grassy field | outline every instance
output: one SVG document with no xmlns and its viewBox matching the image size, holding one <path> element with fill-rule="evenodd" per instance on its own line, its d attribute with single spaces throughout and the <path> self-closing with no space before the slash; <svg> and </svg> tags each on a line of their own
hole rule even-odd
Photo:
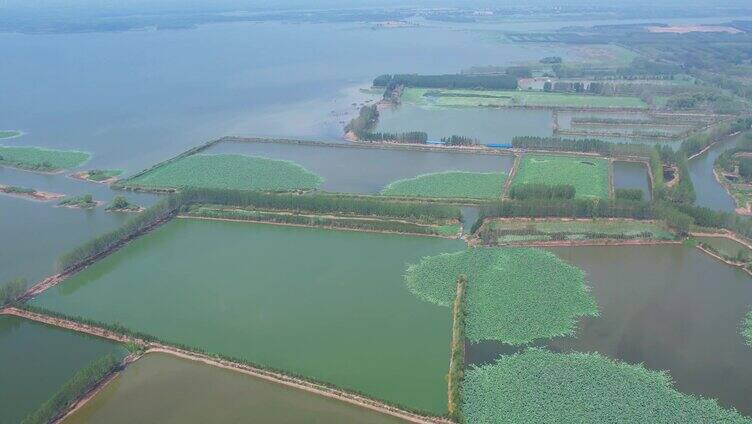
<svg viewBox="0 0 752 424">
<path fill-rule="evenodd" d="M 661 223 L 647 221 L 636 221 L 615 219 L 566 221 L 554 219 L 528 220 L 504 220 L 488 221 L 480 231 L 500 243 L 508 243 L 526 241 L 577 240 L 600 238 L 647 239 L 673 240 L 677 237 Z"/>
<path fill-rule="evenodd" d="M 0 139 L 17 137 L 21 135 L 21 132 L 16 130 L 0 130 Z"/>
<path fill-rule="evenodd" d="M 453 89 L 406 88 L 402 95 L 402 101 L 412 103 L 426 107 L 492 107 L 515 106 L 554 107 L 590 108 L 648 108 L 647 104 L 639 98 L 635 97 L 604 96 L 584 94 L 555 93 L 536 91 L 469 90 Z"/>
<path fill-rule="evenodd" d="M 0 165 L 10 166 L 22 169 L 37 171 L 52 172 L 58 171 L 63 169 L 74 168 L 82 164 L 91 157 L 88 153 L 77 151 L 55 150 L 36 147 L 20 147 L 0 146 Z"/>
<path fill-rule="evenodd" d="M 563 262 L 551 253 L 536 249 L 508 249 L 476 248 L 460 252 L 423 258 L 421 262 L 408 268 L 405 278 L 408 288 L 420 298 L 444 306 L 450 306 L 455 297 L 455 283 L 460 274 L 468 278 L 466 297 L 466 334 L 469 341 L 495 340 L 514 345 L 522 345 L 538 339 L 573 334 L 577 320 L 580 316 L 594 316 L 598 314 L 596 303 L 585 284 L 584 273 L 579 269 Z"/>
<path fill-rule="evenodd" d="M 481 173 L 457 171 L 449 171 L 422 175 L 412 178 L 399 180 L 391 183 L 381 190 L 381 195 L 394 196 L 406 196 L 440 198 L 496 199 L 500 198 L 506 177 L 506 173 Z"/>
<path fill-rule="evenodd" d="M 603 159 L 566 156 L 525 154 L 513 179 L 512 185 L 535 183 L 551 185 L 568 184 L 575 186 L 575 196 L 579 198 L 588 197 L 609 198 L 609 190 L 608 161 Z"/>
<path fill-rule="evenodd" d="M 472 368 L 466 371 L 462 394 L 463 403 L 462 408 L 466 421 L 479 424 L 492 423 L 575 423 L 579 424 L 598 423 L 694 423 L 752 423 L 749 419 L 732 410 L 723 409 L 715 401 L 684 394 L 674 389 L 670 376 L 666 373 L 649 370 L 640 365 L 633 365 L 612 360 L 597 353 L 553 353 L 542 349 L 530 348 L 521 353 L 499 357 L 496 363 Z"/>
<path fill-rule="evenodd" d="M 320 187 L 322 179 L 294 162 L 270 159 L 261 157 L 232 154 L 220 154 L 216 155 L 196 154 L 158 167 L 132 179 L 125 181 L 125 185 L 152 188 L 181 188 L 185 187 L 235 189 L 270 191 L 308 190 Z"/>
</svg>

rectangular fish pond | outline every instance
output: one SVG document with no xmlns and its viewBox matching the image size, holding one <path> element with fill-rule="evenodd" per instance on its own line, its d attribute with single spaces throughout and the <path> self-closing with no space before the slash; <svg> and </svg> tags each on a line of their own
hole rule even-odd
<svg viewBox="0 0 752 424">
<path fill-rule="evenodd" d="M 65 420 L 65 424 L 123 424 L 152 422 L 165 424 L 206 423 L 228 424 L 242 422 L 285 423 L 311 423 L 354 422 L 368 424 L 393 424 L 405 422 L 400 419 L 343 402 L 263 380 L 230 370 L 215 367 L 161 353 L 149 353 L 127 367 L 125 371 L 106 386 L 91 400 Z"/>
<path fill-rule="evenodd" d="M 419 301 L 405 286 L 402 275 L 407 265 L 425 256 L 465 249 L 463 241 L 423 237 L 337 231 L 244 223 L 177 219 L 134 241 L 34 299 L 32 304 L 52 311 L 124 327 L 152 335 L 167 342 L 186 345 L 328 383 L 413 409 L 441 415 L 447 411 L 447 391 L 445 377 L 448 371 L 451 316 L 445 308 Z"/>
<path fill-rule="evenodd" d="M 558 338 L 538 344 L 557 352 L 598 352 L 608 357 L 633 364 L 642 363 L 650 370 L 667 370 L 680 392 L 716 399 L 722 406 L 735 408 L 744 415 L 752 415 L 752 348 L 746 344 L 740 328 L 752 302 L 752 282 L 745 272 L 724 264 L 696 249 L 682 245 L 656 246 L 582 247 L 548 249 L 565 261 L 583 269 L 599 308 L 600 316 L 582 318 L 575 336 Z M 491 363 L 502 354 L 516 352 L 519 348 L 492 342 L 469 344 L 467 362 L 473 364 Z"/>
</svg>

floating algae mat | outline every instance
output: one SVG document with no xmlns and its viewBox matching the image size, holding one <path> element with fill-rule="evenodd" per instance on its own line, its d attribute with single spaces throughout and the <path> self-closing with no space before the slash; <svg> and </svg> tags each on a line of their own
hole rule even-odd
<svg viewBox="0 0 752 424">
<path fill-rule="evenodd" d="M 161 353 L 152 353 L 146 355 L 131 365 L 91 400 L 66 420 L 64 424 L 173 423 L 206 423 L 227 424 L 245 422 L 274 423 L 325 423 L 344 422 L 371 424 L 394 424 L 404 422 L 396 418 L 337 400 L 270 382 L 234 371 L 215 367 Z"/>
<path fill-rule="evenodd" d="M 93 361 L 108 354 L 125 355 L 126 351 L 122 346 L 100 339 L 64 330 L 12 316 L 0 316 L 0 423 L 18 423 L 49 399 L 74 375 Z"/>
<path fill-rule="evenodd" d="M 424 258 L 419 264 L 410 266 L 405 277 L 408 286 L 419 298 L 448 307 L 455 298 L 457 278 L 461 275 L 467 276 L 466 312 L 466 334 L 469 341 L 495 340 L 514 345 L 526 344 L 537 339 L 573 334 L 577 317 L 597 314 L 597 308 L 585 285 L 582 271 L 561 261 L 552 254 L 538 249 L 473 248 L 465 251 Z"/>
<path fill-rule="evenodd" d="M 170 342 L 184 344 L 331 383 L 378 398 L 438 414 L 446 414 L 446 389 L 451 321 L 449 310 L 420 300 L 406 289 L 401 276 L 407 262 L 416 262 L 422 257 L 463 248 L 462 241 L 423 237 L 337 231 L 257 224 L 178 219 L 131 243 L 38 297 L 32 304 L 59 312 L 112 324 L 119 323 L 132 330 L 144 332 Z"/>
</svg>

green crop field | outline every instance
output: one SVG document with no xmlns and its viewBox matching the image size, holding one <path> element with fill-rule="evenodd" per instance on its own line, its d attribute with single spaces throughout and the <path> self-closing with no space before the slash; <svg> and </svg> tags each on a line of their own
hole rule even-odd
<svg viewBox="0 0 752 424">
<path fill-rule="evenodd" d="M 554 219 L 528 220 L 504 220 L 488 221 L 481 231 L 489 233 L 500 243 L 529 241 L 568 240 L 578 240 L 598 238 L 648 239 L 673 240 L 677 237 L 661 223 L 649 221 L 636 221 L 619 219 L 587 220 L 560 220 Z"/>
<path fill-rule="evenodd" d="M 185 188 L 183 187 L 234 189 L 272 191 L 308 190 L 318 188 L 323 179 L 291 161 L 276 160 L 260 157 L 232 154 L 219 154 L 215 155 L 197 154 L 155 168 L 125 182 L 125 186 L 134 186 L 152 188 Z"/>
<path fill-rule="evenodd" d="M 398 180 L 389 184 L 381 191 L 381 195 L 394 196 L 406 196 L 440 198 L 498 199 L 501 195 L 506 174 L 502 173 L 483 173 L 455 171 L 425 174 L 413 178 Z"/>
<path fill-rule="evenodd" d="M 514 345 L 526 344 L 537 339 L 573 334 L 577 318 L 584 316 L 594 316 L 598 314 L 596 303 L 585 284 L 584 273 L 579 269 L 563 262 L 551 253 L 536 249 L 504 249 L 476 248 L 460 252 L 423 258 L 421 262 L 408 268 L 405 278 L 408 288 L 419 297 L 430 302 L 448 307 L 454 300 L 457 276 L 464 275 L 468 278 L 467 299 L 466 333 L 469 341 L 495 340 Z"/>
<path fill-rule="evenodd" d="M 74 168 L 86 162 L 91 156 L 87 153 L 78 151 L 58 150 L 35 147 L 20 147 L 0 146 L 0 165 L 4 165 L 24 169 L 38 171 L 52 172 L 70 168 Z"/>
<path fill-rule="evenodd" d="M 590 197 L 609 198 L 609 190 L 608 161 L 600 158 L 528 154 L 523 156 L 511 186 L 533 183 L 552 185 L 569 184 L 575 187 L 575 196 L 579 198 Z"/>
<path fill-rule="evenodd" d="M 402 101 L 412 103 L 426 107 L 503 107 L 516 106 L 549 107 L 598 108 L 629 108 L 640 109 L 649 107 L 644 101 L 637 97 L 605 96 L 585 94 L 554 93 L 548 92 L 512 90 L 507 91 L 497 90 L 428 89 L 424 88 L 406 88 L 401 96 Z"/>
<path fill-rule="evenodd" d="M 0 130 L 0 139 L 17 137 L 21 135 L 21 132 L 16 130 Z"/>
<path fill-rule="evenodd" d="M 470 368 L 466 371 L 462 391 L 462 410 L 467 422 L 479 424 L 490 423 L 575 423 L 579 424 L 596 423 L 694 423 L 752 423 L 749 419 L 732 410 L 723 409 L 714 401 L 680 393 L 674 388 L 670 377 L 667 373 L 649 370 L 640 365 L 633 365 L 612 360 L 597 353 L 554 353 L 543 349 L 531 348 L 520 353 L 501 357 L 493 364 Z"/>
</svg>

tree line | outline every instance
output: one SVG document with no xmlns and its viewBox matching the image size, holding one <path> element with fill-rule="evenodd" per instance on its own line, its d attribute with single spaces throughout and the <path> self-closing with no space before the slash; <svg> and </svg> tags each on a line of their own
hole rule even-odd
<svg viewBox="0 0 752 424">
<path fill-rule="evenodd" d="M 28 415 L 22 422 L 22 424 L 46 424 L 61 416 L 73 402 L 86 393 L 93 387 L 109 374 L 117 369 L 120 365 L 120 360 L 111 353 L 94 361 L 79 371 L 59 389 L 57 393 L 44 403 L 35 411 Z"/>
<path fill-rule="evenodd" d="M 409 131 L 407 132 L 396 133 L 384 132 L 370 132 L 360 133 L 358 136 L 359 140 L 364 141 L 393 142 L 398 143 L 421 144 L 426 144 L 428 137 L 427 133 L 422 131 Z"/>
<path fill-rule="evenodd" d="M 449 146 L 470 146 L 479 144 L 479 140 L 475 138 L 464 136 L 456 135 L 452 135 L 448 137 L 442 137 L 441 140 L 442 143 Z"/>
<path fill-rule="evenodd" d="M 539 183 L 527 183 L 511 186 L 509 192 L 509 198 L 520 200 L 537 199 L 545 199 L 549 200 L 558 199 L 573 199 L 575 196 L 575 186 L 567 184 L 555 185 L 550 185 Z"/>
<path fill-rule="evenodd" d="M 0 286 L 0 307 L 2 307 L 15 302 L 25 293 L 27 285 L 27 281 L 23 278 L 15 278 Z"/>
<path fill-rule="evenodd" d="M 502 90 L 516 90 L 518 87 L 516 75 L 499 74 L 489 75 L 454 74 L 432 75 L 404 74 L 398 74 L 390 75 L 387 74 L 376 77 L 372 84 L 377 87 L 385 87 L 401 85 L 406 87 L 425 88 L 471 89 Z"/>
</svg>

